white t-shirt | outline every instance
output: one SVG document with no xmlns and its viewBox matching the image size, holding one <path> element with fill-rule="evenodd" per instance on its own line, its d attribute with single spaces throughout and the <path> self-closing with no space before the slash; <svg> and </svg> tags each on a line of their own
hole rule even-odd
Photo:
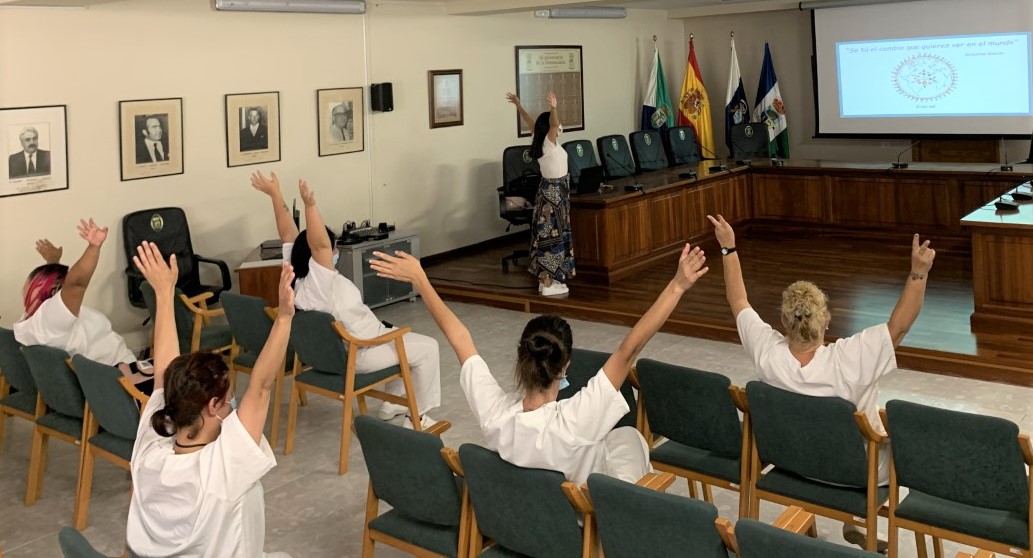
<svg viewBox="0 0 1033 558">
<path fill-rule="evenodd" d="M 460 381 L 468 402 L 482 430 L 488 447 L 498 452 L 504 460 L 520 467 L 549 469 L 562 472 L 566 479 L 579 484 L 585 482 L 591 473 L 605 473 L 608 452 L 603 440 L 629 409 L 626 401 L 601 370 L 575 395 L 567 399 L 548 403 L 532 411 L 523 412 L 523 394 L 504 392 L 492 375 L 486 363 L 478 354 L 463 362 Z"/>
<path fill-rule="evenodd" d="M 556 179 L 561 178 L 567 175 L 569 171 L 568 166 L 568 156 L 566 152 L 558 143 L 558 135 L 556 143 L 547 137 L 543 141 L 543 155 L 538 159 L 539 165 L 543 178 L 550 179 Z M 561 126 L 558 133 L 562 133 L 562 128 Z"/>
<path fill-rule="evenodd" d="M 364 339 L 373 338 L 388 330 L 375 315 L 370 308 L 363 303 L 361 293 L 351 281 L 336 271 L 328 269 L 309 258 L 309 272 L 306 277 L 297 279 L 295 285 L 295 304 L 298 309 L 319 311 L 331 314 L 353 336 Z M 285 261 L 290 261 L 293 243 L 283 243 L 283 255 Z"/>
<path fill-rule="evenodd" d="M 877 325 L 817 349 L 811 362 L 804 366 L 793 356 L 783 335 L 764 322 L 752 307 L 739 312 L 736 320 L 738 330 L 743 346 L 753 359 L 762 381 L 785 390 L 810 396 L 836 396 L 854 403 L 859 410 L 865 413 L 876 432 L 885 433 L 878 412 L 878 379 L 896 369 L 895 350 L 886 324 Z"/>
<path fill-rule="evenodd" d="M 12 326 L 16 340 L 23 345 L 44 345 L 64 350 L 72 356 L 80 354 L 89 359 L 105 365 L 115 366 L 121 363 L 131 363 L 137 360 L 133 352 L 128 349 L 123 338 L 112 330 L 111 323 L 104 314 L 85 306 L 80 307 L 79 315 L 75 316 L 66 306 L 59 292 L 42 303 L 31 317 L 24 316 Z"/>
<path fill-rule="evenodd" d="M 186 454 L 174 454 L 174 438 L 161 437 L 151 426 L 151 415 L 165 406 L 164 389 L 154 391 L 142 414 L 131 462 L 133 492 L 127 526 L 127 543 L 133 554 L 142 557 L 250 558 L 263 555 L 265 529 L 264 516 L 264 494 L 260 479 L 277 464 L 265 436 L 257 445 L 234 411 L 224 420 L 220 437 L 200 450 Z"/>
</svg>

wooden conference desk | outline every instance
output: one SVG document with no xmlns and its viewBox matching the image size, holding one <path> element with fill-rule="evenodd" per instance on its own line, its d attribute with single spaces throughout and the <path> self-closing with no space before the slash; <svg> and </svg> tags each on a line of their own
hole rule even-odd
<svg viewBox="0 0 1033 558">
<path fill-rule="evenodd" d="M 890 163 L 850 163 L 802 160 L 786 160 L 781 168 L 764 161 L 726 171 L 709 172 L 710 161 L 696 165 L 697 179 L 681 179 L 677 176 L 691 167 L 680 167 L 609 182 L 617 187 L 610 191 L 571 197 L 571 215 L 578 276 L 593 281 L 607 282 L 623 278 L 656 261 L 677 252 L 685 242 L 695 242 L 712 234 L 706 214 L 720 213 L 732 224 L 768 221 L 833 229 L 848 229 L 863 235 L 879 236 L 888 233 L 918 233 L 943 239 L 952 237 L 967 244 L 969 235 L 962 218 L 1022 181 L 1033 176 L 1033 165 L 1015 165 L 1015 172 L 1001 173 L 997 164 L 911 163 L 909 169 L 891 169 Z M 1025 282 L 1025 299 L 1030 306 L 1023 313 L 1033 321 L 1033 295 Z M 645 187 L 641 192 L 625 192 L 624 185 L 639 182 Z M 1033 207 L 1026 207 L 1020 214 L 1033 224 Z M 1033 232 L 1023 232 L 1024 242 L 1033 243 Z M 1029 262 L 1022 271 L 1033 271 Z M 1021 245 L 1012 240 L 1015 251 Z"/>
</svg>

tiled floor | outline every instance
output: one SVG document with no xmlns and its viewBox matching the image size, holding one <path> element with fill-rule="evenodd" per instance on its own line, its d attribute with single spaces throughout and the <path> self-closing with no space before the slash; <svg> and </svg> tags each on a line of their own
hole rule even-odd
<svg viewBox="0 0 1033 558">
<path fill-rule="evenodd" d="M 266 549 L 290 552 L 294 557 L 359 556 L 361 548 L 362 519 L 368 479 L 358 443 L 353 439 L 348 475 L 337 476 L 341 406 L 324 398 L 309 396 L 310 406 L 300 409 L 295 453 L 287 457 L 277 448 L 278 466 L 263 479 L 266 495 Z M 6 558 L 60 557 L 56 535 L 60 528 L 71 523 L 78 452 L 69 445 L 53 440 L 42 498 L 31 508 L 22 506 L 32 431 L 23 420 L 10 419 L 0 460 L 0 546 Z M 994 415 L 1016 422 L 1024 432 L 1033 432 L 1033 389 L 1015 387 L 901 370 L 884 378 L 880 401 L 899 398 L 955 409 Z M 377 310 L 380 317 L 394 323 L 410 325 L 415 331 L 436 337 L 442 344 L 442 406 L 431 416 L 452 421 L 453 428 L 442 436 L 446 444 L 455 448 L 462 443 L 483 441 L 457 383 L 459 365 L 421 303 L 402 303 Z M 130 486 L 126 473 L 98 459 L 89 526 L 85 534 L 100 551 L 112 556 L 122 554 Z M 643 352 L 646 357 L 726 374 L 739 386 L 753 378 L 752 366 L 740 346 L 659 333 Z M 453 308 L 472 331 L 479 348 L 504 386 L 510 386 L 517 336 L 529 315 L 478 306 L 454 304 Z M 623 327 L 574 321 L 575 346 L 584 348 L 611 351 L 627 332 Z M 716 489 L 714 497 L 722 515 L 733 519 L 737 509 L 737 494 Z M 819 520 L 820 537 L 843 544 L 837 522 Z M 902 557 L 916 556 L 913 537 L 906 533 L 902 537 Z M 779 514 L 779 506 L 764 504 L 761 518 L 770 521 Z M 378 547 L 378 556 L 403 556 L 392 549 Z M 671 491 L 687 495 L 686 483 L 678 482 Z M 961 548 L 947 544 L 948 557 Z"/>
</svg>

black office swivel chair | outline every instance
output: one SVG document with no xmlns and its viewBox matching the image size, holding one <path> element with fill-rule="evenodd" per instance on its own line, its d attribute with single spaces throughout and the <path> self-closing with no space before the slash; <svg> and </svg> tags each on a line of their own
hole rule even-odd
<svg viewBox="0 0 1033 558">
<path fill-rule="evenodd" d="M 619 178 L 631 176 L 635 173 L 635 164 L 625 136 L 619 135 L 610 135 L 597 138 L 597 147 L 600 160 L 606 172 L 608 178 Z"/>
<path fill-rule="evenodd" d="M 499 199 L 500 217 L 508 221 L 507 232 L 514 226 L 528 225 L 530 230 L 533 212 L 532 208 L 507 208 L 506 198 L 517 197 L 523 198 L 533 205 L 536 194 L 541 182 L 541 173 L 537 160 L 532 157 L 530 145 L 507 147 L 503 153 L 503 185 L 497 189 Z M 508 272 L 510 260 L 515 263 L 521 258 L 529 257 L 529 250 L 515 250 L 512 254 L 502 258 L 502 269 Z"/>
<path fill-rule="evenodd" d="M 636 163 L 636 169 L 638 173 L 655 171 L 669 167 L 661 134 L 654 130 L 635 131 L 629 135 L 629 139 L 633 156 Z"/>
<path fill-rule="evenodd" d="M 702 159 L 699 146 L 697 145 L 695 131 L 690 126 L 678 126 L 667 129 L 667 140 L 666 145 L 668 150 L 667 154 L 669 163 L 673 166 L 691 164 L 696 164 Z"/>
<path fill-rule="evenodd" d="M 744 123 L 733 125 L 731 129 L 732 157 L 738 159 L 765 158 L 770 157 L 769 142 L 767 127 L 764 123 Z"/>
<path fill-rule="evenodd" d="M 586 168 L 598 166 L 594 149 L 590 140 L 576 140 L 567 142 L 562 145 L 568 156 L 568 166 L 572 191 L 576 190 L 576 186 L 580 181 L 581 171 Z"/>
<path fill-rule="evenodd" d="M 205 292 L 211 292 L 215 295 L 208 303 L 217 302 L 220 293 L 231 288 L 232 284 L 229 269 L 225 261 L 207 258 L 196 254 L 193 250 L 189 228 L 185 214 L 181 208 L 173 207 L 166 207 L 137 211 L 126 215 L 122 222 L 123 242 L 128 264 L 125 271 L 128 279 L 128 297 L 131 304 L 139 308 L 146 308 L 145 301 L 139 287 L 144 280 L 131 261 L 139 245 L 145 241 L 154 242 L 166 258 L 172 254 L 176 254 L 179 274 L 177 285 L 189 298 Z M 200 263 L 216 265 L 221 272 L 221 286 L 201 284 L 199 268 Z"/>
</svg>

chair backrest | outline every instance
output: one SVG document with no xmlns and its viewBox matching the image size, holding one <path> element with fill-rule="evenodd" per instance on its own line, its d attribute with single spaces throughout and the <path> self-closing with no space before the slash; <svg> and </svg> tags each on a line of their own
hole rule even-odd
<svg viewBox="0 0 1033 558">
<path fill-rule="evenodd" d="M 570 364 L 567 371 L 567 379 L 570 384 L 567 388 L 560 391 L 558 395 L 558 400 L 570 398 L 583 388 L 601 369 L 611 354 L 596 351 L 574 348 L 571 354 Z M 637 402 L 635 398 L 634 390 L 629 381 L 625 381 L 620 391 L 631 410 L 613 427 L 636 426 L 636 418 Z"/>
<path fill-rule="evenodd" d="M 123 375 L 117 368 L 96 362 L 76 354 L 72 359 L 73 367 L 86 400 L 90 405 L 91 410 L 99 425 L 104 431 L 128 440 L 135 440 L 140 419 L 139 409 L 135 401 L 122 386 L 119 380 Z"/>
<path fill-rule="evenodd" d="M 413 519 L 434 524 L 453 527 L 460 525 L 461 497 L 455 477 L 440 453 L 444 446 L 439 437 L 394 425 L 366 415 L 355 416 L 355 428 L 374 490 L 378 498 L 386 502 L 399 512 Z"/>
<path fill-rule="evenodd" d="M 62 350 L 42 345 L 24 346 L 23 353 L 40 395 L 48 407 L 63 415 L 80 419 L 84 417 L 85 398 L 78 380 L 67 364 L 68 353 Z"/>
<path fill-rule="evenodd" d="M 597 139 L 597 148 L 600 161 L 606 170 L 608 178 L 618 178 L 630 176 L 635 172 L 635 164 L 626 139 L 623 135 L 608 135 Z"/>
<path fill-rule="evenodd" d="M 655 130 L 633 131 L 629 136 L 631 149 L 636 165 L 637 172 L 649 172 L 667 168 L 668 162 L 661 134 Z"/>
<path fill-rule="evenodd" d="M 734 531 L 741 558 L 877 558 L 883 555 L 857 549 L 794 533 L 751 519 L 741 519 L 736 523 Z"/>
<path fill-rule="evenodd" d="M 18 391 L 31 394 L 34 399 L 36 392 L 36 386 L 24 356 L 21 350 L 22 345 L 18 343 L 12 330 L 0 327 L 0 370 L 8 382 Z"/>
<path fill-rule="evenodd" d="M 320 372 L 341 375 L 346 375 L 347 363 L 347 349 L 341 338 L 333 328 L 334 318 L 331 314 L 315 311 L 299 311 L 294 315 L 290 337 L 291 343 L 302 362 Z"/>
<path fill-rule="evenodd" d="M 1018 440 L 1019 429 L 1017 425 L 1004 419 L 941 409 L 904 401 L 892 400 L 887 403 L 886 408 L 892 442 L 892 453 L 898 481 L 901 485 L 940 498 L 973 506 L 1015 512 L 1027 517 L 1029 510 L 1029 482 Z"/>
<path fill-rule="evenodd" d="M 508 147 L 504 149 L 502 158 L 503 176 L 503 184 L 509 184 L 514 180 L 524 175 L 531 174 L 540 176 L 541 173 L 538 161 L 532 155 L 530 145 L 522 145 Z"/>
<path fill-rule="evenodd" d="M 263 298 L 229 292 L 225 292 L 221 296 L 220 301 L 225 313 L 231 332 L 237 344 L 247 352 L 258 355 L 264 346 L 272 329 L 272 321 L 265 312 L 266 304 Z"/>
<path fill-rule="evenodd" d="M 671 165 L 695 164 L 702 159 L 694 130 L 688 126 L 679 126 L 667 129 L 667 134 L 668 158 Z"/>
<path fill-rule="evenodd" d="M 803 395 L 780 389 L 759 381 L 747 383 L 747 394 L 755 439 L 761 462 L 770 463 L 785 470 L 811 479 L 848 486 L 867 487 L 867 456 L 865 442 L 854 419 L 855 405 L 839 397 L 818 397 Z"/>
<path fill-rule="evenodd" d="M 732 382 L 724 375 L 664 363 L 649 359 L 640 359 L 636 365 L 639 380 L 642 387 L 642 396 L 651 432 L 664 436 L 675 442 L 729 457 L 739 457 L 742 446 L 742 429 L 737 410 L 728 390 Z"/>
<path fill-rule="evenodd" d="M 598 473 L 589 476 L 588 483 L 591 500 L 594 506 L 599 535 L 606 558 L 624 558 L 690 556 L 697 558 L 728 558 L 728 553 L 714 525 L 719 512 L 713 504 L 642 487 Z"/>
<path fill-rule="evenodd" d="M 195 287 L 200 285 L 199 271 L 194 255 L 187 219 L 182 209 L 177 207 L 164 207 L 137 211 L 125 215 L 122 221 L 123 246 L 128 262 L 126 272 L 130 279 L 128 295 L 131 303 L 138 307 L 144 307 L 144 302 L 139 293 L 139 285 L 143 279 L 133 265 L 132 259 L 141 243 L 147 241 L 156 243 L 163 256 L 167 258 L 172 254 L 176 255 L 179 275 L 177 286 L 188 292 L 195 292 Z"/>
<path fill-rule="evenodd" d="M 191 352 L 191 342 L 193 330 L 194 315 L 182 300 L 183 291 L 177 287 L 174 294 L 174 309 L 175 321 L 180 353 L 185 354 Z M 150 314 L 151 323 L 155 323 L 156 315 L 156 296 L 152 286 L 145 280 L 140 282 L 139 287 L 141 295 Z"/>
<path fill-rule="evenodd" d="M 581 170 L 585 168 L 593 167 L 598 165 L 593 147 L 591 141 L 587 140 L 566 141 L 562 146 L 568 156 L 568 166 L 571 182 L 576 185 L 580 180 Z"/>
<path fill-rule="evenodd" d="M 96 551 L 83 535 L 77 530 L 71 527 L 63 527 L 59 533 L 59 544 L 64 558 L 106 558 L 104 555 Z"/>
<path fill-rule="evenodd" d="M 529 556 L 580 556 L 582 548 L 582 535 L 576 512 L 560 487 L 565 480 L 563 474 L 555 471 L 522 468 L 504 461 L 497 453 L 473 444 L 464 444 L 458 449 L 476 519 L 480 532 L 508 550 Z"/>
<path fill-rule="evenodd" d="M 732 156 L 736 158 L 766 158 L 770 156 L 769 139 L 766 125 L 762 123 L 744 123 L 731 126 L 730 139 L 732 146 Z"/>
</svg>

